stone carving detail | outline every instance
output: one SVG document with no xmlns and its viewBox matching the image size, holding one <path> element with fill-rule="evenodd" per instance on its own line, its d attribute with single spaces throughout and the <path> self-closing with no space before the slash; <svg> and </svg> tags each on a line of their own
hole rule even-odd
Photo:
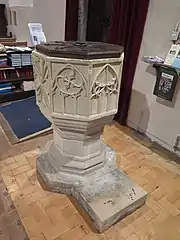
<svg viewBox="0 0 180 240">
<path fill-rule="evenodd" d="M 91 98 L 95 98 L 100 97 L 100 96 L 104 91 L 106 95 L 110 94 L 109 95 L 116 93 L 118 93 L 118 78 L 116 73 L 112 66 L 110 64 L 106 64 L 97 75 L 91 89 Z"/>
<path fill-rule="evenodd" d="M 54 95 L 56 91 L 57 87 L 64 96 L 65 97 L 69 97 L 76 98 L 80 96 L 83 90 L 86 90 L 86 82 L 83 75 L 75 68 L 73 66 L 69 65 L 68 65 L 63 68 L 60 71 L 55 77 L 53 81 L 52 90 L 52 95 Z"/>
<path fill-rule="evenodd" d="M 49 107 L 50 103 L 48 79 L 49 78 L 48 73 L 49 73 L 47 63 L 46 61 L 37 57 L 35 57 L 33 61 L 34 75 L 35 82 L 36 86 L 36 93 L 37 99 L 39 103 L 43 103 L 45 106 Z"/>
</svg>

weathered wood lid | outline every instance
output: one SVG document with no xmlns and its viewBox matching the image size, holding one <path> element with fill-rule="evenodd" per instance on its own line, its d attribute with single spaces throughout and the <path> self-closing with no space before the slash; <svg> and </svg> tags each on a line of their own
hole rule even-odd
<svg viewBox="0 0 180 240">
<path fill-rule="evenodd" d="M 86 59 L 93 59 L 112 58 L 116 58 L 120 57 L 123 51 L 123 47 L 118 45 L 111 44 L 100 42 L 89 42 L 69 41 L 55 41 L 51 42 L 42 44 L 36 46 L 37 51 L 49 56 L 56 57 L 65 58 Z"/>
</svg>

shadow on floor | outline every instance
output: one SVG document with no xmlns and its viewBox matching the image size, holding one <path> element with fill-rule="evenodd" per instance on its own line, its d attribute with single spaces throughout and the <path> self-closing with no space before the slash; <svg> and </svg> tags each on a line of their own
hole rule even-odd
<svg viewBox="0 0 180 240">
<path fill-rule="evenodd" d="M 42 135 L 38 137 L 16 144 L 12 145 L 7 139 L 4 133 L 0 127 L 0 161 L 12 156 L 16 156 L 24 152 L 35 150 L 35 149 L 44 147 L 46 143 L 47 142 L 52 139 L 52 134 L 48 134 Z"/>
<path fill-rule="evenodd" d="M 159 144 L 157 142 L 153 141 L 143 133 L 141 133 L 126 126 L 122 126 L 117 123 L 115 123 L 116 128 L 120 129 L 122 132 L 131 137 L 138 142 L 149 149 L 156 153 L 160 156 L 164 158 L 169 161 L 173 161 L 177 163 L 178 164 L 180 164 L 180 157 L 176 154 L 166 149 Z"/>
<path fill-rule="evenodd" d="M 26 233 L 14 204 L 11 199 L 10 195 L 7 190 L 4 182 L 1 176 L 0 177 L 0 239 L 8 240 L 27 240 L 29 239 Z"/>
</svg>

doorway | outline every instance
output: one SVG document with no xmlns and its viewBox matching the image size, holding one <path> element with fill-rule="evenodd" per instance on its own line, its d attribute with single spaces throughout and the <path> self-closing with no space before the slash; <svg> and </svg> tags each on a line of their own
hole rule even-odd
<svg viewBox="0 0 180 240">
<path fill-rule="evenodd" d="M 5 4 L 0 4 L 0 37 L 7 37 L 7 21 L 5 13 Z"/>
</svg>

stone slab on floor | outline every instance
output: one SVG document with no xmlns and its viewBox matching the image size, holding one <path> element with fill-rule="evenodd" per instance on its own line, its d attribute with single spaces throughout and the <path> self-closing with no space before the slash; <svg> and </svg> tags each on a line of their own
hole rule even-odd
<svg viewBox="0 0 180 240">
<path fill-rule="evenodd" d="M 56 166 L 52 164 L 54 162 L 52 158 L 52 154 L 48 152 L 44 153 L 38 157 L 37 165 L 37 169 L 43 179 L 51 191 L 58 192 L 73 196 L 91 218 L 96 228 L 100 232 L 102 232 L 140 207 L 145 204 L 147 193 L 143 189 L 138 186 L 126 175 L 121 170 L 116 168 L 115 163 L 115 154 L 113 150 L 107 147 L 106 156 L 106 164 L 95 172 L 89 174 L 85 177 L 72 174 L 65 173 L 56 168 Z"/>
</svg>

